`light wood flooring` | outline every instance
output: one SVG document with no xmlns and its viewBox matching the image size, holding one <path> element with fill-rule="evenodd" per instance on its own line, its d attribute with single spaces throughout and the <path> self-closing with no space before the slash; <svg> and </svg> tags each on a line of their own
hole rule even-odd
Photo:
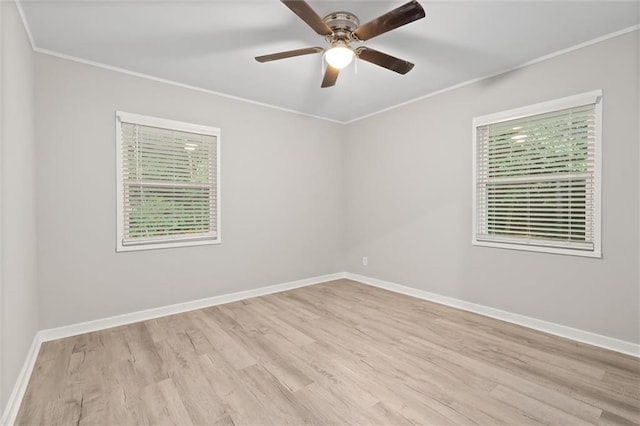
<svg viewBox="0 0 640 426">
<path fill-rule="evenodd" d="M 585 345 L 488 318 L 345 280 L 341 280 L 44 343 L 17 418 L 17 424 L 96 424 L 113 425 L 146 424 L 196 424 L 219 425 L 244 424 L 413 424 L 523 424 L 640 424 L 640 361 L 636 358 Z"/>
</svg>

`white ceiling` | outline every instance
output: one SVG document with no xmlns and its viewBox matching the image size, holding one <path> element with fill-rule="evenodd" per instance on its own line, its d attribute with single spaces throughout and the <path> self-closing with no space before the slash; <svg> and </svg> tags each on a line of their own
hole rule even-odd
<svg viewBox="0 0 640 426">
<path fill-rule="evenodd" d="M 277 0 L 123 1 L 21 1 L 22 9 L 36 49 L 69 56 L 316 116 L 346 122 L 461 83 L 507 70 L 544 56 L 640 24 L 640 2 L 586 1 L 421 1 L 428 17 L 369 40 L 364 45 L 415 63 L 414 70 L 403 76 L 363 61 L 358 62 L 356 75 L 353 65 L 341 72 L 335 87 L 320 89 L 322 55 L 309 55 L 267 63 L 256 63 L 254 56 L 303 47 L 324 46 L 322 38 Z M 408 1 L 333 1 L 309 0 L 310 4 L 321 17 L 339 9 L 355 13 L 364 23 Z"/>
</svg>

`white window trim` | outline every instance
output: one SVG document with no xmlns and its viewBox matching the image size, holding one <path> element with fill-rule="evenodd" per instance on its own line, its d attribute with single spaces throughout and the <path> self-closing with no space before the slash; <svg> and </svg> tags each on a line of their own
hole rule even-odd
<svg viewBox="0 0 640 426">
<path fill-rule="evenodd" d="M 472 245 L 508 249 L 587 257 L 602 258 L 601 224 L 602 220 L 602 196 L 601 192 L 602 178 L 602 105 L 603 91 L 599 89 L 593 91 L 541 103 L 477 117 L 472 120 Z M 594 250 L 585 250 L 553 247 L 552 245 L 543 246 L 538 243 L 531 245 L 524 243 L 513 244 L 504 242 L 495 242 L 476 239 L 478 227 L 477 218 L 477 128 L 486 124 L 502 122 L 539 114 L 586 105 L 595 102 L 595 158 L 594 171 L 595 175 L 594 186 Z"/>
<path fill-rule="evenodd" d="M 181 247 L 221 244 L 221 182 L 220 159 L 221 133 L 220 128 L 160 118 L 131 113 L 116 111 L 115 115 L 116 143 L 116 211 L 117 241 L 116 252 L 122 252 Z M 198 236 L 177 238 L 173 241 L 169 238 L 162 238 L 161 243 L 152 241 L 126 245 L 123 244 L 124 234 L 124 221 L 122 204 L 124 196 L 123 191 L 122 137 L 121 122 L 133 123 L 148 126 L 172 129 L 186 132 L 216 136 L 216 231 L 215 237 Z"/>
</svg>

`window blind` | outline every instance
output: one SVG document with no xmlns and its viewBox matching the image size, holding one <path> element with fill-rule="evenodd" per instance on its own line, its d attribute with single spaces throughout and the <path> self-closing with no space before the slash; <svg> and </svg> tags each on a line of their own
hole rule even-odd
<svg viewBox="0 0 640 426">
<path fill-rule="evenodd" d="M 595 102 L 564 109 L 487 124 L 476 127 L 476 240 L 481 241 L 490 241 L 585 250 L 594 250 L 595 202 L 595 191 L 596 113 Z"/>
<path fill-rule="evenodd" d="M 217 136 L 163 128 L 122 121 L 120 128 L 121 133 L 122 195 L 122 245 L 145 244 L 169 241 L 217 238 L 217 231 Z"/>
</svg>

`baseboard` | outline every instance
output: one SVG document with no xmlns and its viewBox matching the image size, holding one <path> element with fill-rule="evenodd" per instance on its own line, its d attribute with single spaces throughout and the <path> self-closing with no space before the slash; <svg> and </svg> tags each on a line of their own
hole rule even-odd
<svg viewBox="0 0 640 426">
<path fill-rule="evenodd" d="M 77 335 L 147 320 L 169 315 L 181 313 L 222 304 L 229 303 L 251 298 L 285 291 L 338 279 L 345 278 L 345 273 L 336 273 L 283 283 L 260 288 L 227 294 L 181 303 L 120 315 L 105 318 L 56 328 L 41 330 L 40 334 L 43 342 Z"/>
<path fill-rule="evenodd" d="M 640 357 L 640 345 L 586 331 L 565 326 L 501 310 L 470 302 L 436 294 L 390 282 L 352 273 L 346 273 L 345 278 L 365 284 L 395 292 L 430 301 L 512 323 L 547 333 L 636 357 Z"/>
<path fill-rule="evenodd" d="M 40 348 L 42 341 L 40 338 L 39 331 L 35 335 L 22 368 L 16 381 L 16 382 L 0 420 L 0 425 L 13 425 L 17 415 L 35 364 Z"/>
<path fill-rule="evenodd" d="M 445 305 L 501 320 L 562 337 L 637 357 L 640 357 L 640 345 L 553 323 L 429 292 L 353 273 L 341 272 L 264 287 L 151 309 L 50 329 L 41 330 L 37 332 L 27 355 L 22 369 L 0 420 L 0 425 L 13 425 L 34 367 L 42 343 L 48 341 L 133 323 L 160 317 L 271 294 L 339 279 L 345 278 L 368 285 Z"/>
<path fill-rule="evenodd" d="M 280 292 L 343 278 L 345 277 L 345 273 L 335 273 L 249 290 L 160 307 L 66 326 L 56 328 L 41 330 L 36 333 L 22 369 L 0 420 L 0 425 L 13 425 L 22 401 L 42 343 L 48 341 L 133 323 L 169 315 L 186 312 L 207 307 L 233 302 Z"/>
</svg>

